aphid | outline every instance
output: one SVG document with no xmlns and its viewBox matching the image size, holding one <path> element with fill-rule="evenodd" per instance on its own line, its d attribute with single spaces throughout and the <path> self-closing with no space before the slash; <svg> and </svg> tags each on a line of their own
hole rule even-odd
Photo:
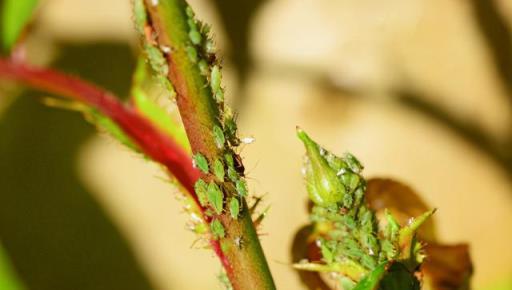
<svg viewBox="0 0 512 290">
<path fill-rule="evenodd" d="M 242 249 L 244 241 L 243 243 L 243 239 L 242 236 L 238 236 L 234 238 L 234 242 L 238 249 Z"/>
<path fill-rule="evenodd" d="M 222 191 L 216 183 L 212 181 L 212 182 L 209 183 L 207 191 L 208 202 L 215 212 L 217 214 L 221 214 L 223 210 L 223 207 L 224 195 Z"/>
<path fill-rule="evenodd" d="M 216 93 L 221 87 L 221 74 L 220 69 L 218 65 L 214 65 L 211 72 L 210 79 L 210 84 L 213 92 Z"/>
<path fill-rule="evenodd" d="M 196 49 L 194 47 L 190 46 L 189 45 L 186 49 L 186 52 L 188 56 L 190 61 L 194 63 L 197 63 L 198 59 L 198 55 Z"/>
<path fill-rule="evenodd" d="M 199 202 L 202 206 L 206 206 L 208 202 L 207 191 L 207 185 L 205 181 L 201 179 L 200 179 L 195 183 L 194 188 L 195 192 L 198 197 Z"/>
<path fill-rule="evenodd" d="M 171 48 L 168 46 L 160 46 L 161 51 L 165 54 L 169 54 L 171 52 Z"/>
<path fill-rule="evenodd" d="M 193 166 L 200 169 L 203 173 L 207 174 L 209 172 L 209 168 L 207 158 L 206 160 L 205 156 L 200 153 L 196 153 L 193 157 Z"/>
<path fill-rule="evenodd" d="M 232 182 L 236 182 L 238 181 L 240 177 L 238 173 L 237 172 L 234 167 L 228 167 L 227 173 L 228 177 Z"/>
<path fill-rule="evenodd" d="M 216 144 L 219 149 L 223 149 L 224 148 L 225 138 L 224 134 L 222 130 L 218 125 L 214 125 L 213 130 L 213 134 L 215 141 Z"/>
<path fill-rule="evenodd" d="M 200 33 L 195 29 L 190 28 L 192 29 L 189 32 L 189 38 L 194 45 L 199 45 L 201 42 L 202 41 L 202 37 Z"/>
<path fill-rule="evenodd" d="M 224 165 L 220 159 L 216 159 L 214 162 L 213 167 L 213 172 L 219 181 L 224 182 L 224 178 L 225 174 Z"/>
<path fill-rule="evenodd" d="M 246 182 L 242 179 L 240 179 L 236 181 L 236 190 L 239 195 L 239 196 L 243 197 L 247 196 L 247 187 Z"/>
<path fill-rule="evenodd" d="M 205 43 L 204 45 L 204 49 L 207 55 L 208 54 L 215 54 L 215 46 L 212 40 L 208 39 Z"/>
<path fill-rule="evenodd" d="M 217 103 L 223 103 L 224 101 L 224 93 L 222 89 L 217 90 L 214 94 L 214 97 Z"/>
<path fill-rule="evenodd" d="M 344 160 L 352 171 L 356 173 L 360 173 L 362 171 L 363 167 L 357 158 L 353 155 L 349 153 L 345 153 L 345 154 L 343 157 Z"/>
<path fill-rule="evenodd" d="M 225 236 L 225 232 L 224 227 L 220 221 L 218 219 L 214 219 L 210 224 L 210 228 L 215 239 L 224 238 Z"/>
<path fill-rule="evenodd" d="M 193 18 L 195 14 L 194 13 L 193 9 L 189 6 L 187 6 L 186 9 L 186 13 L 189 18 Z"/>
<path fill-rule="evenodd" d="M 207 75 L 208 73 L 209 68 L 207 62 L 204 60 L 200 60 L 198 64 L 199 69 L 201 74 L 203 75 Z"/>
<path fill-rule="evenodd" d="M 224 114 L 228 116 L 228 117 L 225 117 L 224 124 L 226 132 L 227 137 L 231 145 L 236 146 L 238 146 L 240 141 L 237 137 L 236 135 L 237 131 L 237 126 L 233 118 L 234 117 L 229 117 L 229 113 L 229 109 L 226 109 L 226 113 Z"/>
<path fill-rule="evenodd" d="M 229 205 L 230 213 L 231 217 L 236 220 L 237 220 L 238 216 L 240 212 L 240 207 L 239 200 L 236 198 L 231 198 Z"/>
<path fill-rule="evenodd" d="M 233 155 L 230 153 L 226 153 L 224 156 L 224 158 L 228 167 L 233 167 L 234 169 L 234 162 Z"/>
<path fill-rule="evenodd" d="M 159 0 L 152 0 L 151 2 L 153 6 L 157 6 L 159 4 Z"/>
<path fill-rule="evenodd" d="M 241 139 L 241 142 L 245 144 L 252 144 L 255 140 L 255 138 L 253 137 L 245 137 Z"/>
<path fill-rule="evenodd" d="M 235 170 L 242 176 L 244 176 L 245 169 L 243 165 L 241 157 L 239 155 L 235 154 L 234 156 L 235 160 Z"/>
</svg>

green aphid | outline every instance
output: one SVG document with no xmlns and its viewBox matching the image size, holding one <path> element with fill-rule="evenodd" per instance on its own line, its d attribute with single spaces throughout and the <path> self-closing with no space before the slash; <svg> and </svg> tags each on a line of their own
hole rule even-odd
<svg viewBox="0 0 512 290">
<path fill-rule="evenodd" d="M 204 49 L 207 55 L 208 54 L 215 54 L 215 46 L 212 40 L 208 39 L 205 43 L 204 45 Z"/>
<path fill-rule="evenodd" d="M 350 191 L 351 192 L 355 190 L 359 185 L 360 183 L 360 179 L 359 175 L 354 173 L 348 172 L 345 173 L 341 175 L 341 179 L 346 188 L 348 188 Z"/>
<path fill-rule="evenodd" d="M 228 178 L 233 182 L 237 182 L 240 178 L 240 177 L 238 173 L 235 168 L 230 166 L 227 171 Z"/>
<path fill-rule="evenodd" d="M 214 162 L 213 167 L 213 172 L 219 181 L 224 182 L 224 178 L 225 174 L 224 165 L 220 159 L 216 159 Z"/>
<path fill-rule="evenodd" d="M 205 76 L 208 75 L 209 67 L 206 61 L 202 59 L 202 60 L 199 61 L 198 66 L 201 74 Z"/>
<path fill-rule="evenodd" d="M 334 261 L 334 253 L 329 248 L 326 243 L 321 243 L 320 249 L 321 249 L 322 256 L 326 263 L 329 264 L 333 263 Z"/>
<path fill-rule="evenodd" d="M 217 125 L 214 125 L 213 130 L 213 134 L 217 148 L 222 149 L 224 148 L 225 138 L 222 128 Z"/>
<path fill-rule="evenodd" d="M 355 156 L 350 153 L 345 153 L 343 157 L 344 160 L 352 171 L 356 173 L 360 173 L 362 171 L 363 167 L 359 161 Z"/>
<path fill-rule="evenodd" d="M 190 6 L 187 6 L 185 12 L 186 10 L 186 13 L 189 18 L 193 18 L 195 14 L 193 10 Z"/>
<path fill-rule="evenodd" d="M 315 142 L 301 129 L 297 127 L 297 134 L 304 144 L 308 160 L 305 166 L 305 179 L 310 199 L 316 204 L 322 206 L 334 206 L 339 202 L 343 200 L 346 190 L 342 182 L 338 179 L 337 172 L 330 167 L 324 156 L 327 152 Z"/>
<path fill-rule="evenodd" d="M 196 31 L 198 30 L 197 27 L 196 21 L 192 18 L 191 18 L 187 20 L 188 25 L 190 30 L 194 30 Z"/>
<path fill-rule="evenodd" d="M 202 206 L 206 206 L 208 203 L 207 191 L 208 191 L 207 187 L 208 187 L 207 183 L 204 180 L 200 179 L 195 183 L 194 188 L 195 192 L 198 197 L 199 202 Z"/>
<path fill-rule="evenodd" d="M 199 168 L 203 173 L 207 174 L 209 171 L 208 161 L 207 160 L 205 156 L 200 153 L 196 153 L 193 157 L 193 163 L 194 167 Z"/>
<path fill-rule="evenodd" d="M 215 239 L 224 238 L 225 236 L 225 231 L 224 227 L 221 222 L 217 219 L 214 219 L 210 224 L 210 228 L 213 235 Z"/>
<path fill-rule="evenodd" d="M 231 198 L 229 205 L 230 213 L 231 217 L 236 220 L 237 220 L 238 216 L 240 212 L 240 204 L 238 199 L 236 198 Z"/>
<path fill-rule="evenodd" d="M 226 153 L 224 156 L 224 158 L 228 167 L 229 169 L 229 167 L 234 168 L 234 159 L 232 154 L 230 153 Z"/>
<path fill-rule="evenodd" d="M 387 222 L 386 228 L 385 231 L 385 235 L 390 241 L 395 242 L 397 239 L 400 229 L 400 225 L 389 211 L 388 209 L 385 209 L 385 215 Z"/>
<path fill-rule="evenodd" d="M 193 231 L 197 234 L 203 234 L 207 232 L 207 227 L 205 223 L 199 223 L 194 226 Z"/>
<path fill-rule="evenodd" d="M 186 52 L 188 56 L 190 61 L 194 63 L 197 63 L 198 61 L 198 54 L 195 48 L 191 46 L 189 46 L 186 48 Z"/>
<path fill-rule="evenodd" d="M 238 146 L 240 142 L 236 135 L 237 133 L 237 127 L 236 123 L 233 118 L 226 118 L 224 121 L 225 131 L 226 129 L 226 135 L 231 145 L 236 146 Z"/>
<path fill-rule="evenodd" d="M 218 65 L 214 65 L 211 71 L 210 78 L 210 83 L 212 91 L 215 93 L 221 88 L 221 73 L 220 69 Z"/>
<path fill-rule="evenodd" d="M 217 103 L 223 103 L 224 101 L 224 93 L 222 89 L 217 90 L 214 94 L 214 97 Z"/>
<path fill-rule="evenodd" d="M 202 37 L 200 33 L 197 29 L 191 29 L 189 32 L 189 38 L 194 45 L 199 45 L 201 43 L 202 39 Z"/>
<path fill-rule="evenodd" d="M 212 181 L 212 182 L 209 183 L 207 191 L 208 202 L 215 212 L 217 214 L 221 214 L 223 210 L 224 193 L 223 192 L 216 183 Z"/>
<path fill-rule="evenodd" d="M 238 179 L 236 182 L 236 190 L 239 196 L 243 197 L 247 196 L 247 187 L 246 182 L 242 179 Z"/>
</svg>

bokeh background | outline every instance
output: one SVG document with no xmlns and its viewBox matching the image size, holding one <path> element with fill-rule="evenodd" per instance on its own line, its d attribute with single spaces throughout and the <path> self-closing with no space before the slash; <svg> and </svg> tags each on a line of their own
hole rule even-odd
<svg viewBox="0 0 512 290">
<path fill-rule="evenodd" d="M 512 282 L 512 0 L 192 0 L 199 17 L 212 24 L 224 60 L 226 89 L 231 104 L 238 110 L 242 135 L 256 137 L 256 142 L 241 149 L 253 193 L 266 195 L 265 204 L 272 206 L 261 231 L 263 245 L 279 289 L 303 289 L 291 267 L 289 251 L 295 231 L 307 221 L 304 187 L 300 172 L 303 149 L 294 134 L 297 124 L 335 153 L 352 152 L 364 162 L 366 177 L 390 177 L 409 184 L 433 207 L 439 208 L 435 218 L 440 239 L 447 243 L 470 242 L 475 271 L 473 285 L 475 290 L 511 290 Z M 46 107 L 39 100 L 44 94 L 5 85 L 0 92 L 0 241 L 25 289 L 42 290 L 72 289 L 77 290 L 222 289 L 215 277 L 221 267 L 210 251 L 198 248 L 196 237 L 185 229 L 187 217 L 183 212 L 176 191 L 157 166 L 138 157 L 85 122 L 78 113 Z M 138 46 L 128 0 L 42 0 L 27 40 L 28 55 L 32 63 L 55 67 L 94 82 L 126 98 Z"/>
</svg>

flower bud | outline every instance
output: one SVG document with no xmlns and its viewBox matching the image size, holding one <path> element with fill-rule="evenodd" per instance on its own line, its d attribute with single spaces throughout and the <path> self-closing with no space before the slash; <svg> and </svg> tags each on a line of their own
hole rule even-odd
<svg viewBox="0 0 512 290">
<path fill-rule="evenodd" d="M 310 199 L 316 204 L 322 206 L 330 206 L 342 201 L 346 192 L 345 188 L 337 176 L 337 172 L 329 166 L 329 164 L 324 156 L 326 151 L 315 142 L 301 129 L 297 127 L 297 134 L 299 138 L 305 144 L 307 160 L 305 165 L 304 171 L 307 188 Z"/>
</svg>

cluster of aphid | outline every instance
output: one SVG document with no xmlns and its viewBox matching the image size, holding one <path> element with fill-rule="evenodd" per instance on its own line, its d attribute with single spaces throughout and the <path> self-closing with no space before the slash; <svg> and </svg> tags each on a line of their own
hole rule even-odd
<svg viewBox="0 0 512 290">
<path fill-rule="evenodd" d="M 240 144 L 237 134 L 237 126 L 230 108 L 224 104 L 224 93 L 221 83 L 222 78 L 220 68 L 220 63 L 216 57 L 214 44 L 209 35 L 211 29 L 206 25 L 196 20 L 192 8 L 186 7 L 189 43 L 186 48 L 189 60 L 198 66 L 200 72 L 207 80 L 221 117 L 219 124 L 215 124 L 212 129 L 212 133 L 217 149 L 222 152 L 221 157 L 214 160 L 209 160 L 199 152 L 193 156 L 194 165 L 204 174 L 210 174 L 216 177 L 206 181 L 200 178 L 195 185 L 195 189 L 200 205 L 206 209 L 205 214 L 211 217 L 210 229 L 215 239 L 226 237 L 224 227 L 216 216 L 221 215 L 227 206 L 231 217 L 235 220 L 240 216 L 242 198 L 247 197 L 247 185 L 244 179 L 244 169 L 240 158 L 232 149 Z M 233 186 L 237 196 L 225 196 L 225 192 L 233 192 L 227 188 Z"/>
<path fill-rule="evenodd" d="M 203 154 L 198 153 L 193 156 L 194 166 L 206 175 L 205 179 L 198 180 L 194 186 L 200 205 L 205 209 L 205 214 L 211 218 L 210 231 L 216 239 L 225 237 L 225 230 L 223 225 L 216 217 L 224 212 L 227 206 L 232 218 L 237 220 L 241 213 L 241 201 L 247 194 L 247 185 L 244 179 L 244 170 L 240 157 L 232 150 L 242 142 L 237 136 L 237 128 L 234 116 L 230 108 L 224 104 L 224 91 L 221 85 L 222 78 L 220 61 L 216 57 L 214 42 L 210 36 L 210 27 L 195 19 L 194 11 L 188 5 L 185 10 L 187 18 L 188 38 L 183 47 L 190 63 L 197 66 L 200 73 L 205 79 L 208 88 L 211 92 L 221 118 L 217 124 L 213 126 L 212 133 L 216 146 L 221 153 L 222 158 L 208 160 Z M 144 50 L 151 66 L 166 88 L 172 90 L 172 86 L 168 78 L 169 69 L 166 58 L 169 54 L 173 53 L 172 48 L 159 46 L 157 42 L 157 36 L 149 22 L 143 0 L 134 0 L 135 18 L 138 30 L 145 37 Z M 205 233 L 204 223 L 196 219 L 191 227 L 198 233 Z M 225 192 L 236 192 L 236 196 L 225 196 Z M 151 5 L 155 6 L 159 5 L 159 1 L 152 1 Z"/>
<path fill-rule="evenodd" d="M 400 226 L 390 213 L 386 213 L 386 224 L 384 228 L 379 229 L 375 214 L 365 203 L 366 182 L 361 175 L 362 167 L 359 161 L 352 155 L 347 153 L 341 158 L 329 152 L 310 139 L 306 133 L 299 129 L 298 136 L 304 142 L 307 153 L 304 168 L 304 173 L 309 196 L 314 204 L 312 210 L 311 219 L 315 227 L 316 242 L 321 252 L 323 260 L 322 267 L 326 266 L 334 272 L 345 267 L 355 269 L 363 274 L 370 272 L 382 263 L 404 259 L 411 259 L 416 262 L 421 259 L 420 250 L 422 245 L 414 244 L 413 235 L 416 230 L 433 212 L 429 212 L 404 227 Z M 300 269 L 316 270 L 319 264 L 305 262 L 301 265 L 296 266 Z"/>
</svg>

